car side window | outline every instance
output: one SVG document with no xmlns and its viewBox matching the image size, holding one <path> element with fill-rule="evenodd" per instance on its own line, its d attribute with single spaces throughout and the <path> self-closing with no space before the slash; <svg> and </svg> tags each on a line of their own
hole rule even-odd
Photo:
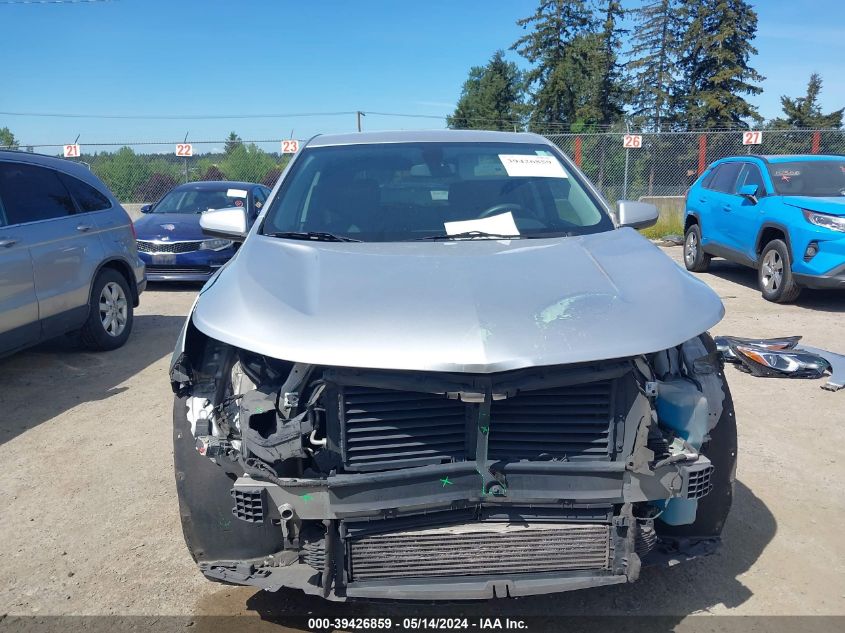
<svg viewBox="0 0 845 633">
<path fill-rule="evenodd" d="M 756 165 L 749 163 L 745 163 L 743 166 L 742 171 L 737 181 L 735 193 L 738 193 L 741 188 L 746 185 L 758 185 L 758 190 L 757 197 L 762 197 L 766 195 L 766 187 L 760 170 Z"/>
<path fill-rule="evenodd" d="M 718 169 L 710 183 L 710 189 L 720 192 L 733 194 L 735 191 L 735 187 L 739 173 L 742 167 L 742 163 L 723 163 Z"/>
<path fill-rule="evenodd" d="M 0 162 L 0 196 L 4 203 L 7 222 L 11 225 L 68 216 L 75 213 L 74 203 L 68 191 L 55 171 L 51 169 L 22 163 Z"/>
<path fill-rule="evenodd" d="M 60 173 L 60 178 L 76 201 L 81 212 L 94 212 L 109 209 L 112 205 L 109 199 L 103 194 L 92 186 L 78 179 L 66 174 Z"/>
<path fill-rule="evenodd" d="M 701 185 L 703 188 L 710 189 L 712 188 L 712 183 L 715 177 L 719 170 L 720 166 L 716 166 L 706 175 L 702 181 Z"/>
</svg>

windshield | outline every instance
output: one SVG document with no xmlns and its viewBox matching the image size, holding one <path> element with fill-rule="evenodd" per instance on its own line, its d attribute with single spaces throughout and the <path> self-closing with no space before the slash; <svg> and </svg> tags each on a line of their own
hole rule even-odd
<svg viewBox="0 0 845 633">
<path fill-rule="evenodd" d="M 396 143 L 358 145 L 304 149 L 270 208 L 262 228 L 262 234 L 293 238 L 292 233 L 324 239 L 326 235 L 359 241 L 394 241 L 447 238 L 451 235 L 478 237 L 503 234 L 526 237 L 548 237 L 591 233 L 613 229 L 610 217 L 547 145 L 536 144 L 450 143 Z"/>
<path fill-rule="evenodd" d="M 821 197 L 836 197 L 845 195 L 845 160 L 825 160 L 823 161 L 807 161 L 781 162 L 770 164 L 768 168 L 777 194 L 782 195 Z"/>
<path fill-rule="evenodd" d="M 192 189 L 171 191 L 152 209 L 152 213 L 166 213 L 199 214 L 209 209 L 219 209 L 238 206 L 245 207 L 247 195 L 247 190 L 236 188 L 222 187 L 214 190 L 205 189 L 199 190 Z"/>
</svg>

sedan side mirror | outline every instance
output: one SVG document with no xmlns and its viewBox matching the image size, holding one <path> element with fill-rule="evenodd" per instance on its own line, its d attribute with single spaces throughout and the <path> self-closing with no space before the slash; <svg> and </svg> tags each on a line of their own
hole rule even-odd
<svg viewBox="0 0 845 633">
<path fill-rule="evenodd" d="M 247 233 L 247 222 L 246 213 L 243 207 L 230 207 L 226 208 L 207 210 L 200 215 L 200 226 L 204 234 L 212 237 L 221 238 L 237 241 L 243 241 Z"/>
<path fill-rule="evenodd" d="M 657 222 L 659 215 L 657 207 L 653 204 L 636 201 L 621 200 L 617 204 L 617 220 L 620 227 L 629 227 L 637 229 L 646 228 L 652 226 Z"/>
<path fill-rule="evenodd" d="M 749 200 L 753 204 L 757 204 L 758 200 L 757 195 L 759 188 L 757 184 L 746 184 L 741 187 L 739 191 L 739 195 Z"/>
<path fill-rule="evenodd" d="M 144 214 L 150 213 L 152 209 L 153 205 L 151 204 L 145 204 L 140 207 L 140 212 Z"/>
</svg>

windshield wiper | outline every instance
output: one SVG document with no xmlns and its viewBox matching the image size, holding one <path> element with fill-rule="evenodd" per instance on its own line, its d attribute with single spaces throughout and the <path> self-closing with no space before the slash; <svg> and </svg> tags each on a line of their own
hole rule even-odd
<svg viewBox="0 0 845 633">
<path fill-rule="evenodd" d="M 524 236 L 518 235 L 507 235 L 474 230 L 475 231 L 470 231 L 453 234 L 439 234 L 426 236 L 412 239 L 411 241 L 415 241 L 430 240 L 434 241 L 439 240 L 445 240 L 480 237 L 481 238 L 504 239 L 520 239 Z"/>
<path fill-rule="evenodd" d="M 309 231 L 282 231 L 280 232 L 266 233 L 268 236 L 280 238 L 305 240 L 334 242 L 361 242 L 362 240 L 334 234 L 329 232 Z"/>
</svg>

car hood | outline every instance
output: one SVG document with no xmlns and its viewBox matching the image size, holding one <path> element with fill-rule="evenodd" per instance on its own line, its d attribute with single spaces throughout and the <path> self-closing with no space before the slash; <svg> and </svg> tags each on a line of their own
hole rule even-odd
<svg viewBox="0 0 845 633">
<path fill-rule="evenodd" d="M 134 224 L 138 239 L 147 240 L 162 240 L 168 241 L 189 240 L 202 240 L 207 238 L 202 232 L 199 222 L 201 215 L 193 213 L 189 214 L 152 213 L 141 216 Z"/>
<path fill-rule="evenodd" d="M 314 364 L 353 367 L 486 373 L 534 366 L 564 364 L 632 356 L 676 346 L 717 324 L 725 311 L 717 295 L 633 230 L 628 228 L 589 236 L 535 240 L 468 240 L 444 242 L 356 243 L 305 242 L 254 235 L 200 295 L 192 318 L 196 327 L 210 337 L 278 359 Z"/>
<path fill-rule="evenodd" d="M 785 204 L 817 212 L 840 216 L 845 215 L 845 197 L 821 197 L 799 196 L 784 196 L 783 201 Z"/>
</svg>

